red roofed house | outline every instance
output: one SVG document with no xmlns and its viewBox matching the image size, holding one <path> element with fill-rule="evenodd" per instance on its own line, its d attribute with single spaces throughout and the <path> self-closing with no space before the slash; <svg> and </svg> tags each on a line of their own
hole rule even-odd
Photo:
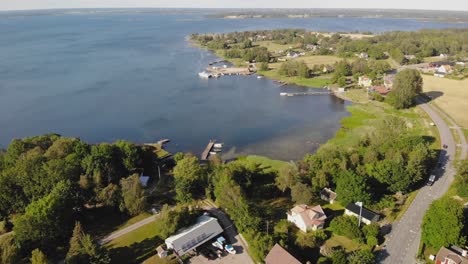
<svg viewBox="0 0 468 264">
<path fill-rule="evenodd" d="M 300 264 L 302 263 L 295 258 L 287 251 L 278 244 L 274 244 L 276 245 L 273 247 L 265 258 L 265 264 Z"/>
<path fill-rule="evenodd" d="M 368 88 L 370 92 L 375 92 L 379 93 L 379 94 L 384 96 L 388 94 L 391 90 L 383 86 L 373 86 L 369 88 Z"/>
<path fill-rule="evenodd" d="M 304 204 L 302 204 L 294 207 L 294 208 L 287 212 L 287 220 L 292 223 L 296 225 L 301 231 L 306 232 L 311 230 L 315 231 L 315 230 L 323 228 L 327 217 L 324 212 L 320 205 L 314 206 L 315 207 L 310 207 Z"/>
<path fill-rule="evenodd" d="M 440 248 L 440 249 L 436 256 L 435 263 L 438 264 L 468 264 L 467 252 L 468 251 L 463 249 L 453 246 L 449 249 L 444 247 Z"/>
</svg>

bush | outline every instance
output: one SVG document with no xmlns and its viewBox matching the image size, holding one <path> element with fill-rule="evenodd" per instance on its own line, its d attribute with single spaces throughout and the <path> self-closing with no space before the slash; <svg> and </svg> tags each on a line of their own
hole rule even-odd
<svg viewBox="0 0 468 264">
<path fill-rule="evenodd" d="M 355 240 L 359 242 L 362 242 L 363 238 L 363 234 L 359 228 L 358 225 L 358 220 L 356 217 L 348 216 L 338 216 L 332 220 L 330 224 L 330 228 L 335 234 L 345 236 L 351 239 Z"/>
<path fill-rule="evenodd" d="M 269 70 L 269 67 L 268 62 L 261 62 L 259 68 L 261 69 L 259 70 L 265 71 Z"/>
</svg>

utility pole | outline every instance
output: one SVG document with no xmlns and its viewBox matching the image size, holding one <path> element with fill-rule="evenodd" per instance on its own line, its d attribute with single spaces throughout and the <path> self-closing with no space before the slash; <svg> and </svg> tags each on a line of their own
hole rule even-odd
<svg viewBox="0 0 468 264">
<path fill-rule="evenodd" d="M 267 228 L 267 235 L 269 235 L 269 222 L 270 221 L 266 220 Z"/>
<path fill-rule="evenodd" d="M 158 168 L 159 180 L 161 180 L 160 166 L 158 164 Z"/>
</svg>

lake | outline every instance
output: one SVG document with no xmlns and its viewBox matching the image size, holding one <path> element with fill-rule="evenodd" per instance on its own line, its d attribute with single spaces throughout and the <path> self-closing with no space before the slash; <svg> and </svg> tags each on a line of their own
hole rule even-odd
<svg viewBox="0 0 468 264">
<path fill-rule="evenodd" d="M 414 30 L 422 28 L 466 27 L 466 24 L 448 24 L 416 21 L 408 19 L 358 18 L 270 19 L 225 20 L 204 18 L 203 11 L 184 14 L 164 14 L 156 10 L 104 10 L 71 10 L 67 11 L 21 12 L 0 12 L 0 145 L 5 148 L 12 139 L 54 132 L 66 136 L 79 137 L 91 143 L 108 142 L 123 139 L 141 143 L 154 142 L 162 138 L 171 138 L 170 150 L 200 153 L 210 139 L 216 139 L 225 143 L 225 157 L 249 154 L 258 154 L 284 160 L 300 159 L 333 136 L 340 126 L 339 121 L 349 114 L 346 110 L 347 103 L 333 96 L 280 97 L 278 93 L 286 91 L 301 91 L 305 88 L 294 86 L 280 87 L 271 80 L 237 76 L 206 80 L 200 79 L 197 74 L 216 58 L 210 52 L 193 47 L 186 40 L 186 36 L 193 33 L 242 31 L 255 29 L 298 28 L 325 31 L 364 31 L 381 32 L 391 30 Z"/>
</svg>

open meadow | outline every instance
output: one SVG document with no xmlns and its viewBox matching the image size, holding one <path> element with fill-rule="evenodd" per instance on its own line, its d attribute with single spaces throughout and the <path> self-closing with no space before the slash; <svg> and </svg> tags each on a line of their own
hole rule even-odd
<svg viewBox="0 0 468 264">
<path fill-rule="evenodd" d="M 440 78 L 432 76 L 423 75 L 424 84 L 423 87 L 424 92 L 433 97 L 434 102 L 444 111 L 448 114 L 461 126 L 468 128 L 468 116 L 466 113 L 468 110 L 468 79 L 462 80 L 463 81 Z"/>
</svg>

